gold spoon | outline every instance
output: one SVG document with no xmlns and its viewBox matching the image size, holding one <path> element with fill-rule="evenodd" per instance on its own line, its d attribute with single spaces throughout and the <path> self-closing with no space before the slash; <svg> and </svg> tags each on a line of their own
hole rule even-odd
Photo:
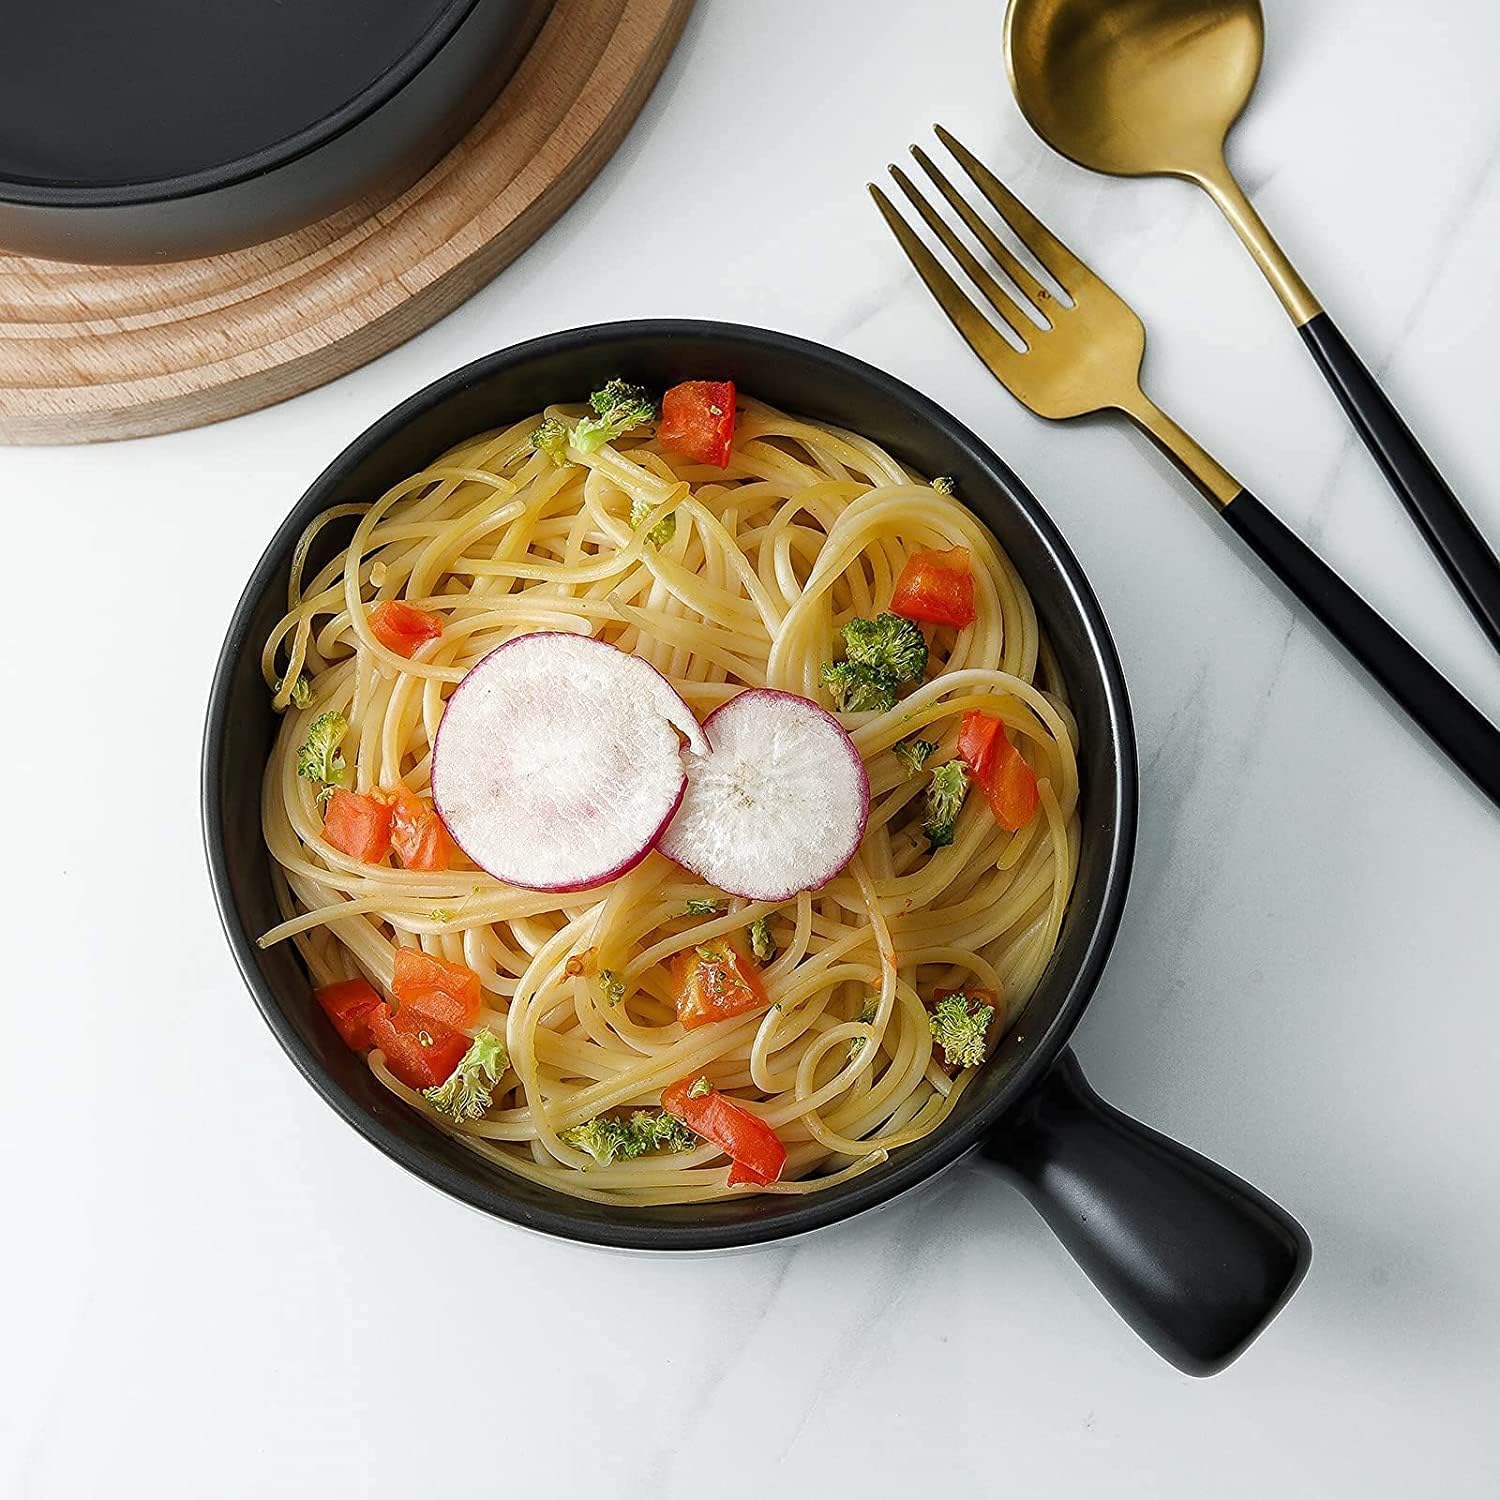
<svg viewBox="0 0 1500 1500">
<path fill-rule="evenodd" d="M 1195 182 L 1216 202 L 1271 284 L 1382 470 L 1492 642 L 1500 649 L 1500 564 L 1442 477 L 1272 236 L 1226 165 L 1224 141 L 1248 101 L 1261 67 L 1265 25 L 1260 0 L 1009 0 L 1004 44 L 1014 94 L 1027 121 L 1050 146 L 1084 167 L 1118 176 L 1171 175 Z"/>
</svg>

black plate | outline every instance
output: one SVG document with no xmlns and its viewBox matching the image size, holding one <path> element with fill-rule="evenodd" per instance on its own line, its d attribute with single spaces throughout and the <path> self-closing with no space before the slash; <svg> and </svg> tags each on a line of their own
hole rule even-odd
<svg viewBox="0 0 1500 1500">
<path fill-rule="evenodd" d="M 8 9 L 0 52 L 0 244 L 31 253 L 95 260 L 160 259 L 229 248 L 285 232 L 370 193 L 398 193 L 468 127 L 509 77 L 548 9 L 540 0 L 57 0 Z"/>
<path fill-rule="evenodd" d="M 1298 1228 L 1240 1180 L 1098 1105 L 1069 1067 L 1053 1068 L 1103 969 L 1123 909 L 1136 828 L 1136 756 L 1125 684 L 1105 622 L 1079 565 L 1046 515 L 1009 468 L 973 434 L 917 392 L 868 365 L 797 338 L 733 325 L 666 321 L 609 325 L 554 335 L 482 359 L 430 386 L 375 424 L 340 455 L 297 503 L 257 566 L 232 619 L 213 685 L 204 746 L 203 799 L 206 848 L 220 912 L 242 972 L 270 1027 L 304 1075 L 340 1114 L 383 1152 L 444 1192 L 513 1224 L 576 1241 L 641 1250 L 698 1251 L 763 1243 L 817 1229 L 896 1197 L 985 1141 L 987 1153 L 1005 1159 L 1011 1134 L 994 1129 L 1006 1117 L 1024 1122 L 1014 1136 L 1032 1159 L 1006 1162 L 1033 1189 L 1046 1173 L 1036 1158 L 1084 1143 L 1070 1179 L 1110 1196 L 1092 1168 L 1133 1181 L 1093 1234 L 1110 1240 L 1101 1265 L 1096 1244 L 1069 1244 L 1118 1307 L 1183 1367 L 1209 1368 L 1243 1345 L 1300 1277 L 1306 1241 Z M 1080 727 L 1083 837 L 1077 884 L 1054 959 L 1022 1016 L 943 1127 L 864 1175 L 809 1196 L 756 1196 L 698 1205 L 627 1209 L 571 1199 L 503 1172 L 462 1148 L 383 1088 L 322 1017 L 292 944 L 259 951 L 253 937 L 279 921 L 259 825 L 259 788 L 276 725 L 259 667 L 260 645 L 284 609 L 287 568 L 296 541 L 311 518 L 336 502 L 372 499 L 454 443 L 560 400 L 574 400 L 616 374 L 659 388 L 688 377 L 732 378 L 746 391 L 798 414 L 859 431 L 925 474 L 952 473 L 962 498 L 989 526 L 1023 577 L 1056 653 Z M 348 538 L 329 527 L 313 569 Z M 1167 1269 L 1142 1254 L 1142 1239 L 1161 1250 Z M 1203 1333 L 1205 1299 L 1214 1304 L 1213 1326 Z M 1082 1119 L 1094 1134 L 1070 1128 L 1064 1117 Z M 1043 1188 L 1043 1212 L 1060 1200 Z M 1231 1261 L 1228 1288 L 1213 1287 Z"/>
</svg>

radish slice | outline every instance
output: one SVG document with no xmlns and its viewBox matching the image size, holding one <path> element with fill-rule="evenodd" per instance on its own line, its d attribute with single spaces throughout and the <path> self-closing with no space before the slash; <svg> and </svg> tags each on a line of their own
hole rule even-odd
<svg viewBox="0 0 1500 1500">
<path fill-rule="evenodd" d="M 688 759 L 688 787 L 679 810 L 657 844 L 661 851 L 718 889 L 754 900 L 781 900 L 824 884 L 847 865 L 861 845 L 869 810 L 869 781 L 859 752 L 835 718 L 803 696 L 759 688 L 742 693 L 713 712 L 702 724 L 712 752 Z"/>
<path fill-rule="evenodd" d="M 626 872 L 644 858 L 678 807 L 685 789 L 684 746 L 706 755 L 709 743 L 690 709 L 653 666 L 604 642 L 567 633 L 541 632 L 518 637 L 488 654 L 468 673 L 448 700 L 434 744 L 432 782 L 435 803 L 453 838 L 474 862 L 501 881 L 531 889 L 567 891 L 592 887 Z"/>
</svg>

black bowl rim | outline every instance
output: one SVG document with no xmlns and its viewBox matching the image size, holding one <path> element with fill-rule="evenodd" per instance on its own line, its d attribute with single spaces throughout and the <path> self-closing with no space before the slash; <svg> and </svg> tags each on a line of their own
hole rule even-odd
<svg viewBox="0 0 1500 1500">
<path fill-rule="evenodd" d="M 1097 987 L 1124 912 L 1136 837 L 1138 793 L 1136 747 L 1127 687 L 1114 642 L 1086 574 L 1050 518 L 1008 465 L 972 431 L 907 383 L 845 353 L 787 333 L 711 320 L 645 319 L 587 326 L 545 335 L 479 358 L 432 382 L 387 413 L 347 445 L 300 497 L 260 557 L 236 606 L 215 668 L 204 732 L 201 772 L 202 830 L 216 908 L 243 979 L 270 1030 L 299 1071 L 337 1114 L 387 1157 L 431 1186 L 483 1213 L 554 1238 L 607 1248 L 692 1253 L 740 1248 L 790 1239 L 868 1211 L 916 1188 L 973 1149 L 1025 1097 L 1058 1057 Z M 483 1190 L 389 1126 L 366 1115 L 333 1086 L 278 1004 L 256 966 L 256 946 L 234 906 L 221 813 L 221 771 L 233 674 L 256 604 L 266 589 L 279 582 L 294 545 L 310 517 L 332 503 L 344 476 L 407 424 L 471 384 L 529 360 L 624 338 L 713 339 L 840 371 L 872 386 L 883 398 L 900 403 L 978 467 L 998 476 L 1009 500 L 1033 529 L 1057 569 L 1083 623 L 1106 694 L 1109 730 L 1114 740 L 1116 816 L 1106 851 L 1101 906 L 1063 1000 L 1041 1030 L 1030 1037 L 1013 1086 L 957 1125 L 945 1125 L 907 1149 L 910 1155 L 847 1183 L 835 1199 L 813 1192 L 774 1219 L 729 1225 L 645 1225 L 622 1218 L 602 1224 L 571 1214 L 561 1193 L 554 1208 L 518 1204 L 505 1192 L 503 1168 Z"/>
<path fill-rule="evenodd" d="M 139 182 L 116 184 L 92 183 L 68 184 L 37 182 L 0 176 L 0 202 L 40 207 L 73 208 L 106 208 L 162 202 L 218 190 L 272 171 L 314 152 L 376 112 L 404 89 L 454 36 L 481 0 L 449 0 L 420 39 L 359 93 L 336 110 L 292 135 L 250 154 L 191 173 Z"/>
</svg>

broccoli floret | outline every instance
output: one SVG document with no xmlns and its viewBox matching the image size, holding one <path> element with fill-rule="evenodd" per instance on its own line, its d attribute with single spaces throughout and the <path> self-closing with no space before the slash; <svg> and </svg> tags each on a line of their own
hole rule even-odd
<svg viewBox="0 0 1500 1500">
<path fill-rule="evenodd" d="M 560 1137 L 565 1143 L 592 1156 L 600 1165 L 607 1165 L 616 1159 L 631 1159 L 655 1150 L 679 1151 L 691 1149 L 698 1144 L 698 1137 L 686 1126 L 662 1110 L 635 1110 L 628 1119 L 612 1116 L 601 1116 L 563 1132 Z"/>
<path fill-rule="evenodd" d="M 886 611 L 873 620 L 854 618 L 841 628 L 847 656 L 842 662 L 824 664 L 821 675 L 841 712 L 885 711 L 895 705 L 899 684 L 919 679 L 926 667 L 928 647 L 917 624 Z"/>
<path fill-rule="evenodd" d="M 565 423 L 557 417 L 547 416 L 530 435 L 530 445 L 535 452 L 544 453 L 557 467 L 565 466 L 568 462 L 569 431 Z"/>
<path fill-rule="evenodd" d="M 685 914 L 689 916 L 713 916 L 723 914 L 727 909 L 728 901 L 720 899 L 689 899 L 685 905 Z"/>
<path fill-rule="evenodd" d="M 892 747 L 892 752 L 905 768 L 908 779 L 920 773 L 926 761 L 938 748 L 937 743 L 916 738 L 909 741 L 898 743 Z"/>
<path fill-rule="evenodd" d="M 878 1013 L 878 1001 L 872 998 L 866 1001 L 856 1019 L 862 1024 L 869 1025 L 874 1021 Z M 864 1037 L 856 1037 L 851 1041 L 848 1055 L 851 1061 L 861 1055 L 868 1039 Z"/>
<path fill-rule="evenodd" d="M 931 1031 L 935 1041 L 943 1050 L 945 1062 L 950 1066 L 969 1067 L 977 1066 L 985 1060 L 988 1031 L 994 1016 L 994 1007 L 973 1000 L 961 991 L 939 997 L 929 1018 Z"/>
<path fill-rule="evenodd" d="M 763 916 L 752 922 L 749 931 L 749 939 L 751 951 L 755 959 L 763 965 L 768 964 L 776 958 L 778 950 L 777 945 L 770 931 L 767 918 Z"/>
<path fill-rule="evenodd" d="M 822 681 L 829 690 L 838 709 L 842 712 L 883 712 L 893 707 L 897 700 L 897 684 L 890 672 L 849 661 L 824 664 L 821 670 Z"/>
<path fill-rule="evenodd" d="M 931 486 L 938 494 L 949 497 L 953 496 L 956 492 L 956 482 L 953 476 L 941 475 L 930 480 Z"/>
<path fill-rule="evenodd" d="M 899 684 L 919 680 L 927 666 L 928 648 L 920 627 L 914 622 L 887 611 L 880 613 L 874 620 L 854 618 L 842 627 L 847 661 L 865 667 L 883 670 Z"/>
<path fill-rule="evenodd" d="M 945 762 L 933 770 L 927 794 L 927 817 L 923 825 L 923 832 L 929 841 L 929 852 L 953 844 L 955 824 L 969 787 L 969 775 L 960 761 Z"/>
<path fill-rule="evenodd" d="M 508 1067 L 508 1056 L 502 1040 L 488 1029 L 480 1029 L 473 1038 L 471 1045 L 454 1072 L 443 1084 L 422 1090 L 423 1095 L 434 1108 L 460 1122 L 479 1119 L 490 1106 L 493 1088 Z"/>
<path fill-rule="evenodd" d="M 686 1092 L 689 1098 L 701 1098 L 714 1091 L 706 1073 L 695 1079 Z"/>
<path fill-rule="evenodd" d="M 349 727 L 347 720 L 336 712 L 328 711 L 321 714 L 313 721 L 306 739 L 297 751 L 297 775 L 320 784 L 321 788 L 330 789 L 341 782 L 347 766 L 339 747 Z"/>
<path fill-rule="evenodd" d="M 610 969 L 600 969 L 597 979 L 606 1004 L 612 1006 L 618 1005 L 625 997 L 625 982 Z"/>
<path fill-rule="evenodd" d="M 651 1150 L 680 1151 L 693 1149 L 698 1143 L 698 1137 L 688 1126 L 663 1110 L 636 1110 L 629 1116 L 628 1129 L 633 1143 L 637 1149 L 631 1154 L 642 1154 Z"/>
<path fill-rule="evenodd" d="M 290 686 L 289 701 L 292 706 L 300 709 L 308 707 L 312 700 L 311 688 L 304 674 L 299 673 Z M 274 695 L 279 696 L 286 687 L 285 677 L 277 680 L 273 690 Z"/>
<path fill-rule="evenodd" d="M 656 404 L 644 387 L 616 379 L 609 382 L 589 397 L 589 404 L 594 414 L 579 421 L 572 431 L 572 445 L 582 451 L 590 452 L 636 428 L 655 421 L 657 416 Z"/>
<path fill-rule="evenodd" d="M 669 543 L 675 535 L 676 525 L 676 512 L 669 512 L 645 533 L 645 541 L 658 550 Z M 632 502 L 631 523 L 633 529 L 639 529 L 642 524 L 653 508 L 645 499 L 638 497 Z"/>
<path fill-rule="evenodd" d="M 601 1165 L 608 1165 L 618 1156 L 637 1154 L 626 1149 L 630 1143 L 630 1133 L 624 1122 L 616 1117 L 602 1116 L 561 1132 L 561 1138 L 566 1144 L 591 1156 Z"/>
</svg>

